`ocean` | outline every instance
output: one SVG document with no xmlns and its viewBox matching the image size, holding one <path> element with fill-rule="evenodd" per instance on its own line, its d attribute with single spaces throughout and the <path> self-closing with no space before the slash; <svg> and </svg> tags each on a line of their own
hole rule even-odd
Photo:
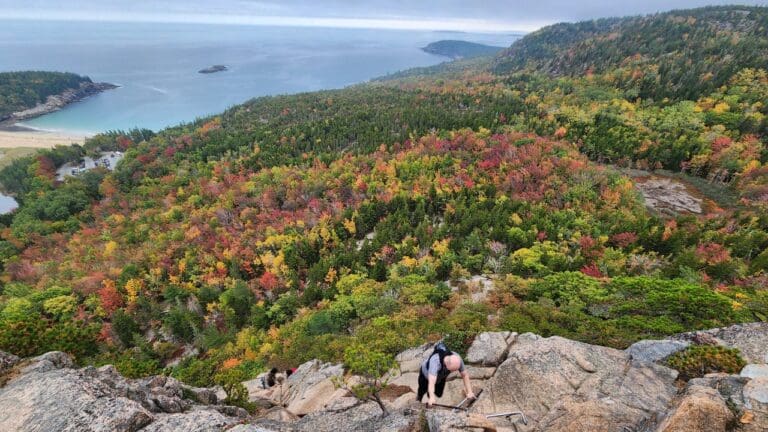
<svg viewBox="0 0 768 432">
<path fill-rule="evenodd" d="M 71 105 L 60 111 L 23 122 L 26 127 L 89 135 L 104 131 L 139 127 L 157 130 L 218 112 L 254 97 L 339 88 L 412 67 L 435 65 L 448 59 L 423 52 L 419 48 L 441 39 L 458 39 L 507 47 L 521 35 L 511 33 L 483 34 L 452 32 L 221 25 L 31 21 L 0 21 L 0 71 L 27 70 L 67 71 L 89 76 L 92 80 L 117 84 L 121 87 Z M 198 70 L 217 64 L 227 65 L 229 71 L 201 75 Z"/>
</svg>

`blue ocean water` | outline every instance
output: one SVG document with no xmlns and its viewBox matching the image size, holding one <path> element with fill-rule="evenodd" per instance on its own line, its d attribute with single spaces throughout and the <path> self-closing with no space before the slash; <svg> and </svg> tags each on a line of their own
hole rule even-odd
<svg viewBox="0 0 768 432">
<path fill-rule="evenodd" d="M 489 34 L 361 29 L 303 28 L 221 25 L 32 21 L 0 21 L 0 71 L 21 70 L 51 70 L 72 72 L 122 86 L 67 107 L 61 111 L 26 121 L 26 125 L 41 129 L 90 134 L 108 130 L 142 127 L 156 130 L 217 112 L 257 96 L 292 93 L 342 87 L 396 71 L 443 62 L 446 58 L 422 52 L 419 48 L 440 39 L 459 39 L 507 47 L 520 36 L 513 34 Z M 200 69 L 216 64 L 228 65 L 229 71 L 207 75 L 196 73 Z"/>
</svg>

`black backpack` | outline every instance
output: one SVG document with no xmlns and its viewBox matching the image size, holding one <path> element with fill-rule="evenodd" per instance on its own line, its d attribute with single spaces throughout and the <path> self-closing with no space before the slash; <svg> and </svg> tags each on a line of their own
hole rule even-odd
<svg viewBox="0 0 768 432">
<path fill-rule="evenodd" d="M 439 360 L 440 368 L 438 372 L 437 379 L 439 381 L 445 381 L 450 372 L 445 366 L 444 361 L 445 357 L 454 354 L 448 348 L 443 341 L 439 341 L 435 346 L 432 353 L 429 357 L 428 362 L 435 355 L 439 355 Z"/>
</svg>

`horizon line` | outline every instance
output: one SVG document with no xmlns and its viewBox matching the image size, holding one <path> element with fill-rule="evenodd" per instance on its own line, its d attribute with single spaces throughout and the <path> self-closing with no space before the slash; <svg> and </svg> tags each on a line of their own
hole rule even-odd
<svg viewBox="0 0 768 432">
<path fill-rule="evenodd" d="M 110 13 L 55 12 L 44 15 L 27 12 L 0 10 L 0 19 L 32 21 L 74 21 L 97 22 L 154 23 L 168 23 L 191 24 L 266 26 L 279 27 L 306 27 L 360 29 L 445 31 L 458 31 L 478 33 L 529 33 L 552 23 L 546 22 L 513 25 L 504 22 L 474 19 L 419 20 L 390 18 L 345 18 L 278 16 L 240 16 L 219 14 L 213 15 L 186 14 Z"/>
</svg>

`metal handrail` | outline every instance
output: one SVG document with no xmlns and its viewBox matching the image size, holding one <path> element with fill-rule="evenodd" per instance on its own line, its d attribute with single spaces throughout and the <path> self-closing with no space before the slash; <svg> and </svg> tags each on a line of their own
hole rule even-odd
<svg viewBox="0 0 768 432">
<path fill-rule="evenodd" d="M 528 425 L 528 420 L 524 413 L 520 411 L 516 411 L 512 412 L 508 412 L 492 414 L 489 414 L 485 416 L 488 419 L 498 417 L 504 417 L 511 421 L 510 417 L 519 415 L 524 425 Z"/>
</svg>

